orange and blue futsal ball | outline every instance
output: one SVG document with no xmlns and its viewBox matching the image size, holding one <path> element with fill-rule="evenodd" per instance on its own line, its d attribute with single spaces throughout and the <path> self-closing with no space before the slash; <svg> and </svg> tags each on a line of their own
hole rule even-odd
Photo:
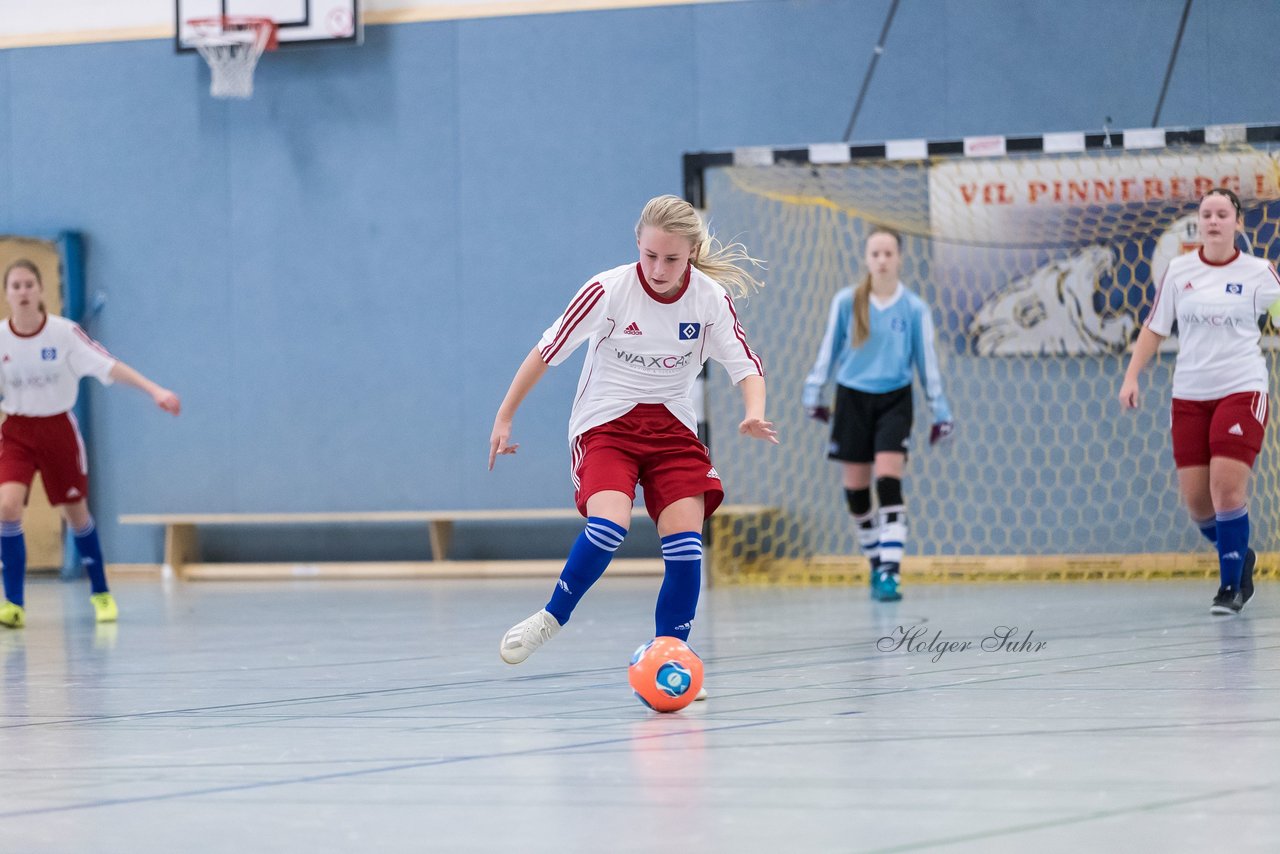
<svg viewBox="0 0 1280 854">
<path fill-rule="evenodd" d="M 674 637 L 665 636 L 655 638 L 637 649 L 632 657 L 629 669 L 629 681 L 637 698 L 651 709 L 661 712 L 673 712 L 684 708 L 693 702 L 703 685 L 703 663 L 696 653 L 684 642 Z"/>
</svg>

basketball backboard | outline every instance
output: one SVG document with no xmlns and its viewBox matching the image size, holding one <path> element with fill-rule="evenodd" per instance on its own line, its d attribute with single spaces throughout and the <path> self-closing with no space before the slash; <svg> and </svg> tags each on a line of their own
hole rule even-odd
<svg viewBox="0 0 1280 854">
<path fill-rule="evenodd" d="M 193 19 L 221 16 L 245 16 L 270 18 L 276 22 L 279 48 L 332 43 L 360 44 L 362 40 L 361 0 L 175 0 L 176 8 L 175 46 L 178 51 L 194 51 L 191 39 L 193 31 L 188 22 Z"/>
</svg>

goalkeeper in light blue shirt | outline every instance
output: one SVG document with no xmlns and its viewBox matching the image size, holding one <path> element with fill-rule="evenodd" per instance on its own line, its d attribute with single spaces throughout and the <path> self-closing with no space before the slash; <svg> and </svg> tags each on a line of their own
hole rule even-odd
<svg viewBox="0 0 1280 854">
<path fill-rule="evenodd" d="M 869 272 L 860 285 L 839 291 L 833 301 L 823 341 L 804 388 L 803 401 L 809 416 L 832 426 L 828 457 L 840 461 L 847 504 L 856 524 L 861 551 L 870 559 L 872 596 L 881 601 L 901 600 L 900 571 L 907 530 L 902 484 L 913 418 L 912 372 L 919 374 L 932 415 L 931 446 L 951 435 L 954 425 L 939 373 L 931 311 L 921 298 L 901 284 L 901 237 L 888 229 L 878 228 L 866 238 L 865 261 Z M 826 386 L 835 378 L 834 419 Z M 873 467 L 878 511 L 872 509 L 871 491 Z"/>
</svg>

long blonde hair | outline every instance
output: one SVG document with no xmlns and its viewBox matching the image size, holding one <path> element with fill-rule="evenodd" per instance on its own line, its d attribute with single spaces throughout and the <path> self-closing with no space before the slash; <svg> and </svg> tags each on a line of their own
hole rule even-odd
<svg viewBox="0 0 1280 854">
<path fill-rule="evenodd" d="M 746 297 L 765 285 L 750 273 L 745 265 L 763 269 L 764 263 L 750 255 L 745 246 L 737 242 L 722 244 L 709 232 L 694 207 L 686 201 L 674 195 L 664 195 L 652 199 L 646 204 L 636 225 L 637 240 L 645 227 L 654 227 L 664 232 L 686 238 L 694 246 L 690 261 L 694 267 L 725 287 L 734 297 Z"/>
<path fill-rule="evenodd" d="M 858 348 L 865 344 L 870 334 L 870 320 L 869 309 L 872 280 L 869 270 L 855 291 L 853 301 L 853 332 L 851 344 L 852 348 Z M 902 239 L 898 233 L 886 227 L 875 227 L 867 236 L 867 242 L 877 234 L 886 234 L 894 238 L 897 244 L 901 255 Z"/>
</svg>

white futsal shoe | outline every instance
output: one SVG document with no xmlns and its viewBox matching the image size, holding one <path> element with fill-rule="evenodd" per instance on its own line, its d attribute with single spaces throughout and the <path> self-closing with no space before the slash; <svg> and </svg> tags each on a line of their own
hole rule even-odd
<svg viewBox="0 0 1280 854">
<path fill-rule="evenodd" d="M 535 651 L 552 638 L 560 631 L 561 625 L 549 612 L 543 609 L 511 628 L 504 636 L 500 646 L 500 655 L 503 661 L 513 665 L 522 663 Z"/>
</svg>

